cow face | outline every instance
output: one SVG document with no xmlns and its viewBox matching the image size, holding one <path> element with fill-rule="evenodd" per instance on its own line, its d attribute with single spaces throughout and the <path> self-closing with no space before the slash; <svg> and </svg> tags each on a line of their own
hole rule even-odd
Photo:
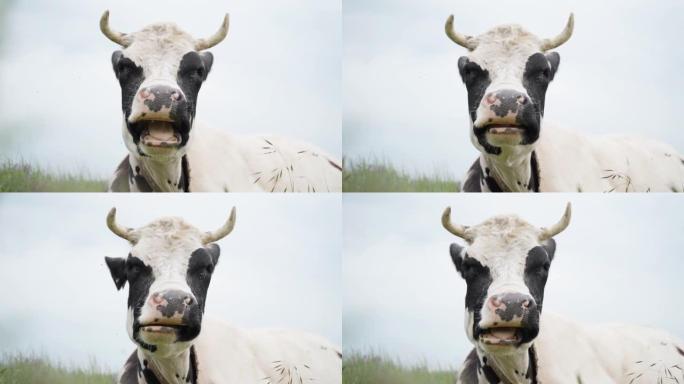
<svg viewBox="0 0 684 384">
<path fill-rule="evenodd" d="M 126 238 L 134 245 L 126 258 L 105 258 L 108 268 L 118 290 L 129 284 L 127 320 L 127 331 L 132 341 L 142 348 L 162 356 L 169 356 L 187 348 L 192 341 L 199 335 L 210 281 L 219 259 L 220 251 L 218 245 L 208 242 L 206 235 L 179 218 L 163 218 L 139 229 L 126 231 Z M 234 213 L 231 217 L 234 223 Z"/>
<path fill-rule="evenodd" d="M 206 79 L 213 63 L 213 55 L 209 52 L 199 52 L 207 47 L 207 41 L 203 39 L 195 39 L 174 24 L 168 23 L 153 24 L 137 32 L 129 34 L 120 34 L 109 29 L 107 12 L 101 21 L 102 32 L 112 40 L 122 45 L 123 49 L 114 52 L 111 59 L 114 72 L 121 88 L 123 118 L 123 135 L 127 148 L 136 155 L 158 158 L 178 158 L 185 153 L 196 112 L 198 95 L 202 84 Z M 219 33 L 224 33 L 220 40 L 224 38 L 228 27 L 226 18 Z"/>
<path fill-rule="evenodd" d="M 476 226 L 466 227 L 460 232 L 468 242 L 468 247 L 452 244 L 450 248 L 451 257 L 456 269 L 467 284 L 465 303 L 465 328 L 468 338 L 481 350 L 492 353 L 504 353 L 513 349 L 529 346 L 538 334 L 540 317 L 543 305 L 544 290 L 555 251 L 555 243 L 549 230 L 536 228 L 514 215 L 494 217 Z M 562 231 L 569 221 L 569 207 L 561 226 L 555 225 L 554 234 Z"/>
<path fill-rule="evenodd" d="M 547 51 L 561 44 L 571 36 L 573 21 L 572 15 L 563 34 L 555 39 L 540 39 L 517 25 L 499 26 L 478 37 L 469 37 L 460 35 L 453 30 L 453 16 L 447 22 L 447 34 L 456 42 L 467 47 L 470 51 L 468 55 L 460 58 L 458 62 L 458 70 L 467 89 L 468 99 L 468 108 L 471 121 L 471 140 L 478 150 L 485 154 L 496 156 L 520 155 L 531 152 L 534 144 L 539 138 L 544 110 L 546 90 L 556 73 L 560 63 L 559 53 Z"/>
</svg>

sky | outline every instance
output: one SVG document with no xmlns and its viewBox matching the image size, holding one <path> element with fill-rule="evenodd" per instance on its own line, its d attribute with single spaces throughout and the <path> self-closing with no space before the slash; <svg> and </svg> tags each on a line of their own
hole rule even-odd
<svg viewBox="0 0 684 384">
<path fill-rule="evenodd" d="M 586 134 L 638 134 L 667 142 L 684 152 L 684 136 L 681 129 L 680 96 L 684 83 L 681 69 L 684 65 L 684 51 L 680 47 L 681 26 L 684 22 L 684 3 L 678 0 L 641 1 L 637 0 L 571 1 L 518 0 L 514 2 L 502 0 L 483 1 L 409 0 L 345 0 L 343 10 L 343 145 L 345 158 L 385 159 L 409 172 L 450 174 L 460 179 L 479 154 L 470 141 L 466 89 L 458 75 L 457 62 L 467 51 L 449 40 L 444 31 L 444 24 L 449 14 L 455 14 L 455 29 L 465 34 L 478 35 L 499 24 L 517 23 L 541 37 L 556 36 L 563 28 L 571 11 L 575 13 L 575 31 L 571 39 L 556 50 L 561 56 L 560 68 L 546 95 L 545 121 Z"/>
<path fill-rule="evenodd" d="M 127 257 L 130 245 L 109 231 L 105 223 L 106 214 L 113 205 L 118 209 L 117 219 L 122 226 L 138 227 L 164 216 L 181 216 L 201 230 L 214 230 L 225 222 L 232 206 L 236 206 L 237 218 L 234 232 L 218 242 L 222 251 L 209 288 L 205 315 L 224 320 L 240 328 L 278 328 L 302 330 L 321 335 L 338 345 L 342 344 L 341 325 L 341 204 L 338 196 L 316 196 L 188 194 L 183 195 L 39 194 L 1 194 L 0 200 L 0 289 L 3 293 L 0 315 L 0 354 L 21 352 L 42 354 L 69 366 L 88 366 L 92 358 L 109 371 L 118 371 L 135 347 L 126 334 L 126 302 L 129 288 L 117 291 L 103 257 Z"/>
<path fill-rule="evenodd" d="M 23 159 L 55 171 L 77 171 L 100 177 L 109 177 L 127 152 L 121 137 L 122 120 L 120 90 L 111 67 L 110 56 L 118 47 L 101 34 L 98 20 L 105 9 L 110 9 L 110 25 L 120 31 L 136 31 L 153 22 L 172 21 L 196 37 L 209 36 L 217 30 L 226 12 L 230 13 L 230 27 L 227 39 L 210 50 L 215 56 L 213 68 L 199 95 L 197 119 L 226 132 L 237 134 L 272 134 L 311 142 L 337 157 L 341 156 L 341 2 L 334 0 L 235 0 L 231 2 L 166 0 L 109 0 L 100 2 L 33 0 L 12 0 L 8 8 L 0 48 L 0 159 Z"/>
<path fill-rule="evenodd" d="M 425 362 L 432 368 L 458 368 L 472 347 L 464 331 L 465 283 L 457 273 L 448 252 L 449 245 L 453 242 L 465 244 L 441 227 L 441 215 L 445 207 L 452 206 L 452 221 L 465 225 L 477 224 L 496 214 L 517 214 L 535 226 L 549 226 L 560 219 L 569 200 L 572 204 L 572 219 L 568 229 L 555 237 L 557 247 L 545 291 L 544 309 L 583 323 L 629 323 L 662 328 L 684 340 L 683 308 L 672 303 L 680 302 L 684 290 L 682 249 L 684 242 L 681 231 L 684 226 L 684 214 L 681 197 L 673 195 L 635 194 L 605 197 L 589 194 L 537 194 L 533 200 L 526 195 L 458 194 L 345 194 L 344 199 L 343 333 L 345 353 L 375 351 L 397 359 L 408 365 Z"/>
</svg>

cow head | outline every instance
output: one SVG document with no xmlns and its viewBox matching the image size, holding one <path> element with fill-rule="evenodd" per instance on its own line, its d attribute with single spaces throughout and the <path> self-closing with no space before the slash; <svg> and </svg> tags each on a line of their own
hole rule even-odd
<svg viewBox="0 0 684 384">
<path fill-rule="evenodd" d="M 214 35 L 206 39 L 196 39 L 172 23 L 163 23 L 153 24 L 137 32 L 126 34 L 112 30 L 109 25 L 109 11 L 105 11 L 100 20 L 100 28 L 104 35 L 124 49 L 113 52 L 112 59 L 114 72 L 120 84 L 122 93 L 122 108 L 124 117 L 123 132 L 124 141 L 129 151 L 136 155 L 162 159 L 167 158 L 177 158 L 185 154 L 185 147 L 188 143 L 195 115 L 198 93 L 212 66 L 213 58 L 211 52 L 201 52 L 219 43 L 227 36 L 229 21 L 227 13 L 220 28 Z"/>
<path fill-rule="evenodd" d="M 450 208 L 445 209 L 441 222 L 449 232 L 467 241 L 467 248 L 453 243 L 450 248 L 451 257 L 457 269 L 467 284 L 465 325 L 467 336 L 476 347 L 483 351 L 491 353 L 505 353 L 521 347 L 528 347 L 539 332 L 539 322 L 542 309 L 545 284 L 548 276 L 549 268 L 554 256 L 555 243 L 552 237 L 562 231 L 568 226 L 572 214 L 569 202 L 562 219 L 549 228 L 538 228 L 513 215 L 495 216 L 478 225 L 469 227 L 453 224 L 450 217 Z"/>
<path fill-rule="evenodd" d="M 517 25 L 506 25 L 497 27 L 477 37 L 462 35 L 453 28 L 453 14 L 447 19 L 445 30 L 450 39 L 469 50 L 468 55 L 460 58 L 458 62 L 459 73 L 467 89 L 469 114 L 471 119 L 471 140 L 478 150 L 484 154 L 495 156 L 506 156 L 530 153 L 533 149 L 533 144 L 539 139 L 544 107 L 546 90 L 558 70 L 560 59 L 559 53 L 548 51 L 561 45 L 571 37 L 574 25 L 574 18 L 572 13 L 563 31 L 555 38 L 541 39 Z"/>
<path fill-rule="evenodd" d="M 235 207 L 231 212 L 229 219 L 221 228 L 212 232 L 202 232 L 179 218 L 163 218 L 137 229 L 124 228 L 116 222 L 116 211 L 113 207 L 107 217 L 107 226 L 117 235 L 129 241 L 133 246 L 127 258 L 104 258 L 117 288 L 122 289 L 127 282 L 129 286 L 127 324 L 127 329 L 130 339 L 140 347 L 160 356 L 170 356 L 189 347 L 190 343 L 199 335 L 209 284 L 220 253 L 219 247 L 214 242 L 226 236 L 232 231 L 235 221 Z"/>
</svg>

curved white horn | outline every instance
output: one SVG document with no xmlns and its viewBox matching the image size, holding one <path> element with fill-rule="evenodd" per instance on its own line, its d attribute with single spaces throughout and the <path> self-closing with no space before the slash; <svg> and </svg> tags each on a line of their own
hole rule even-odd
<svg viewBox="0 0 684 384">
<path fill-rule="evenodd" d="M 102 15 L 100 19 L 100 28 L 103 34 L 112 41 L 122 46 L 122 47 L 126 47 L 131 44 L 128 38 L 126 34 L 116 31 L 112 30 L 109 25 L 109 10 L 106 10 Z"/>
<path fill-rule="evenodd" d="M 568 202 L 564 213 L 560 221 L 551 226 L 547 228 L 541 228 L 541 232 L 539 237 L 540 241 L 546 240 L 558 234 L 567 228 L 570 222 L 571 216 L 571 204 L 572 203 Z"/>
<path fill-rule="evenodd" d="M 115 234 L 120 237 L 134 244 L 138 239 L 132 235 L 133 229 L 120 226 L 116 221 L 116 209 L 114 206 L 109 212 L 106 220 L 108 228 Z"/>
<path fill-rule="evenodd" d="M 202 243 L 206 244 L 217 241 L 221 239 L 231 233 L 234 227 L 236 218 L 236 209 L 234 206 L 231 211 L 228 219 L 223 226 L 216 230 L 212 232 L 206 232 L 202 238 Z"/>
<path fill-rule="evenodd" d="M 541 51 L 545 51 L 556 48 L 564 43 L 569 40 L 572 35 L 574 27 L 574 15 L 572 12 L 569 17 L 565 27 L 561 33 L 555 37 L 542 40 L 541 48 L 540 46 Z"/>
<path fill-rule="evenodd" d="M 449 38 L 457 44 L 462 46 L 466 48 L 471 51 L 475 49 L 478 44 L 472 36 L 464 35 L 461 34 L 456 31 L 453 26 L 454 16 L 450 15 L 447 20 L 445 26 L 445 31 Z"/>
<path fill-rule="evenodd" d="M 228 33 L 229 25 L 229 14 L 226 13 L 222 24 L 219 29 L 215 34 L 208 38 L 204 39 L 197 39 L 195 43 L 195 49 L 198 51 L 204 50 L 212 47 L 224 40 Z"/>
<path fill-rule="evenodd" d="M 465 226 L 454 224 L 451 221 L 450 214 L 451 216 L 451 207 L 447 207 L 444 211 L 442 215 L 442 224 L 445 229 L 456 236 L 464 239 L 469 242 L 472 241 L 472 236 L 466 233 L 467 227 Z"/>
</svg>

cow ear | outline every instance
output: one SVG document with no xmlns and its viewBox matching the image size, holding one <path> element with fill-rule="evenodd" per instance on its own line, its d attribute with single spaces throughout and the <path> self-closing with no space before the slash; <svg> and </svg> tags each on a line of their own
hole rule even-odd
<svg viewBox="0 0 684 384">
<path fill-rule="evenodd" d="M 112 66 L 115 74 L 118 79 L 118 69 L 117 71 L 118 64 L 123 55 L 122 51 L 120 50 L 116 50 L 118 51 L 113 52 L 111 59 Z"/>
<path fill-rule="evenodd" d="M 206 248 L 211 258 L 213 265 L 215 266 L 217 265 L 220 254 L 220 248 L 217 244 L 213 243 L 208 245 L 207 244 Z"/>
<path fill-rule="evenodd" d="M 551 66 L 551 79 L 552 81 L 559 67 L 560 61 L 560 55 L 556 52 L 552 52 L 545 54 L 545 55 Z"/>
<path fill-rule="evenodd" d="M 121 258 L 115 258 L 105 257 L 105 260 L 118 291 L 119 290 L 122 289 L 126 282 L 127 278 L 125 266 L 125 259 Z"/>
<path fill-rule="evenodd" d="M 204 76 L 202 80 L 205 81 L 212 67 L 213 63 L 213 54 L 210 52 L 201 52 L 200 55 L 202 61 L 205 67 Z"/>
<path fill-rule="evenodd" d="M 556 243 L 554 239 L 552 238 L 548 238 L 550 239 L 544 240 L 541 244 L 541 245 L 545 250 L 546 251 L 549 258 L 549 262 L 553 260 L 556 248 Z"/>
<path fill-rule="evenodd" d="M 453 262 L 458 272 L 461 273 L 461 266 L 463 261 L 463 257 L 462 254 L 464 249 L 465 248 L 453 242 L 450 246 L 449 251 Z"/>
</svg>

